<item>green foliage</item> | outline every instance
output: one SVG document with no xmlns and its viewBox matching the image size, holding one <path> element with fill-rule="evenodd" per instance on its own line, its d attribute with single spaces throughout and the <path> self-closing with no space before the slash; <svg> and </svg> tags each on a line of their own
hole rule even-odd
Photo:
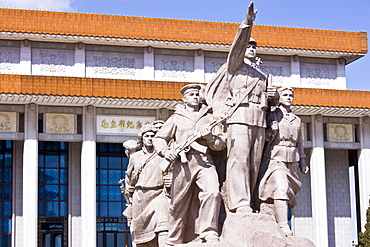
<svg viewBox="0 0 370 247">
<path fill-rule="evenodd" d="M 359 233 L 359 247 L 370 247 L 370 206 L 367 210 L 366 215 L 366 219 L 365 230 L 362 234 L 362 232 Z"/>
</svg>

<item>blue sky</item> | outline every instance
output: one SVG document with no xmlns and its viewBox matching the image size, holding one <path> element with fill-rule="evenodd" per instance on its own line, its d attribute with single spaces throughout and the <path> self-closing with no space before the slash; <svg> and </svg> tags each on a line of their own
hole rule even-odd
<svg viewBox="0 0 370 247">
<path fill-rule="evenodd" d="M 87 13 L 106 14 L 152 17 L 224 22 L 239 23 L 244 19 L 246 9 L 250 1 L 234 0 L 114 0 L 0 0 L 0 7 L 6 7 L 66 11 Z M 341 0 L 254 0 L 255 6 L 258 12 L 255 24 L 264 25 L 321 29 L 351 31 L 365 31 L 370 32 L 370 0 L 353 0 L 349 1 Z M 346 67 L 347 79 L 347 88 L 351 90 L 370 90 L 370 54 L 352 63 Z"/>
</svg>

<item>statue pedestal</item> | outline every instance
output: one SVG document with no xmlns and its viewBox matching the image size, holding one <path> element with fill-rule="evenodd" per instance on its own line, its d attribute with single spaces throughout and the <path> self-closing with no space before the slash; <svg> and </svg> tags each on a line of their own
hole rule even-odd
<svg viewBox="0 0 370 247">
<path fill-rule="evenodd" d="M 189 243 L 177 246 L 188 247 L 267 247 L 265 246 L 274 247 L 297 247 L 299 246 L 312 247 L 316 246 L 311 241 L 305 238 L 297 237 L 286 237 L 280 229 L 275 221 L 274 217 L 269 215 L 252 213 L 250 214 L 245 214 L 229 213 L 226 218 L 223 228 L 219 243 Z"/>
</svg>

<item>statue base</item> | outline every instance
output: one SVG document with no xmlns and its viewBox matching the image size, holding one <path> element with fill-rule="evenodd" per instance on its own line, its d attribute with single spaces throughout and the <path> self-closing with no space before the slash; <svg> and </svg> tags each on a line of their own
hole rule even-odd
<svg viewBox="0 0 370 247">
<path fill-rule="evenodd" d="M 299 246 L 312 247 L 316 246 L 309 240 L 305 238 L 293 236 L 286 237 L 278 226 L 273 216 L 259 213 L 242 214 L 234 213 L 227 213 L 219 243 L 189 243 L 176 246 L 187 247 L 267 247 L 265 246 L 273 247 L 297 247 Z"/>
</svg>

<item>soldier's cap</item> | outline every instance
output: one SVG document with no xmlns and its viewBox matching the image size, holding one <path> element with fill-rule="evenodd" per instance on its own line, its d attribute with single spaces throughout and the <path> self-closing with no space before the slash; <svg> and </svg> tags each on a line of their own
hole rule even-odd
<svg viewBox="0 0 370 247">
<path fill-rule="evenodd" d="M 251 38 L 250 39 L 248 43 L 248 44 L 251 43 L 257 46 L 257 41 L 255 39 Z"/>
<path fill-rule="evenodd" d="M 198 84 L 189 84 L 180 89 L 180 92 L 183 96 L 188 90 L 192 89 L 200 91 L 202 87 L 202 85 Z"/>
</svg>

